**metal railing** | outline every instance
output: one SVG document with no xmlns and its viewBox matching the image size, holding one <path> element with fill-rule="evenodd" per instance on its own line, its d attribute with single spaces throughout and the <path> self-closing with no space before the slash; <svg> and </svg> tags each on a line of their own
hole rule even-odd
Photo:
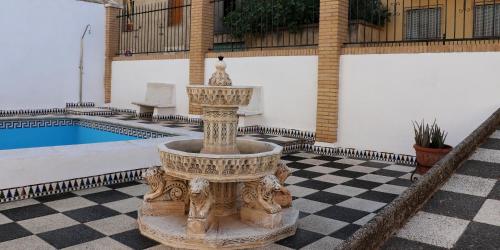
<svg viewBox="0 0 500 250">
<path fill-rule="evenodd" d="M 500 0 L 349 0 L 349 29 L 348 44 L 362 44 L 367 45 L 424 42 L 441 42 L 466 40 L 475 41 L 500 38 Z"/>
<path fill-rule="evenodd" d="M 214 0 L 214 30 L 213 45 L 212 49 L 215 51 L 235 51 L 239 50 L 287 47 L 317 46 L 318 42 L 319 10 L 319 0 L 304 0 L 300 1 L 290 0 Z"/>
<path fill-rule="evenodd" d="M 118 54 L 123 55 L 127 55 L 151 53 L 176 52 L 189 51 L 190 47 L 191 2 L 191 0 L 167 0 L 169 1 L 147 4 L 143 4 L 124 8 L 119 16 L 116 17 L 120 19 L 120 37 L 119 50 Z"/>
</svg>

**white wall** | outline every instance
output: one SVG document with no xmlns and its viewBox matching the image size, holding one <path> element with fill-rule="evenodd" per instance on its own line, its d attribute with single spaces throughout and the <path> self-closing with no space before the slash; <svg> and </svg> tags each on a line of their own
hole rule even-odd
<svg viewBox="0 0 500 250">
<path fill-rule="evenodd" d="M 83 101 L 92 101 L 98 104 L 103 103 L 104 97 L 103 77 L 104 71 L 104 44 L 105 12 L 103 4 L 99 4 L 70 0 L 2 0 L 0 10 L 0 23 L 2 30 L 0 37 L 0 109 L 10 109 L 52 107 L 63 107 L 66 102 L 74 102 L 78 101 L 80 39 L 86 25 L 91 23 L 92 33 L 85 38 L 85 64 Z"/>
<path fill-rule="evenodd" d="M 114 107 L 135 109 L 136 107 L 130 102 L 139 101 L 144 101 L 146 92 L 146 87 L 148 82 L 155 82 L 176 84 L 176 92 L 175 96 L 176 102 L 176 114 L 188 114 L 189 108 L 186 89 L 189 79 L 189 59 L 177 59 L 175 60 L 148 60 L 114 61 L 112 65 L 112 89 L 111 106 Z"/>
<path fill-rule="evenodd" d="M 228 58 L 224 59 L 228 65 L 227 70 L 235 85 L 263 85 L 263 102 L 264 112 L 262 125 L 287 128 L 292 128 L 310 131 L 315 131 L 316 113 L 317 75 L 317 56 L 292 56 L 288 57 L 260 57 Z M 114 61 L 112 71 L 112 99 L 111 106 L 123 108 L 134 108 L 131 102 L 144 100 L 147 82 L 162 82 L 176 84 L 176 114 L 188 115 L 188 98 L 186 92 L 186 87 L 189 81 L 189 59 L 178 59 L 176 60 L 150 60 Z M 215 69 L 216 59 L 206 59 L 205 76 L 205 85 Z"/>
<path fill-rule="evenodd" d="M 342 146 L 391 152 L 415 154 L 412 148 L 413 142 L 413 131 L 411 121 L 425 119 L 431 123 L 435 117 L 439 125 L 449 132 L 447 142 L 453 146 L 457 144 L 500 106 L 500 53 L 435 53 L 431 54 L 397 54 L 375 55 L 346 55 L 341 57 L 341 73 L 339 107 L 339 123 L 338 145 Z"/>
<path fill-rule="evenodd" d="M 227 65 L 227 71 L 233 81 L 233 85 L 258 85 L 263 86 L 262 91 L 262 99 L 264 110 L 262 125 L 276 127 L 297 129 L 311 131 L 315 131 L 316 119 L 317 87 L 317 56 L 278 56 L 276 57 L 260 57 L 226 58 L 224 60 Z M 219 60 L 215 58 L 206 59 L 205 74 L 206 83 L 215 69 L 215 63 Z"/>
</svg>

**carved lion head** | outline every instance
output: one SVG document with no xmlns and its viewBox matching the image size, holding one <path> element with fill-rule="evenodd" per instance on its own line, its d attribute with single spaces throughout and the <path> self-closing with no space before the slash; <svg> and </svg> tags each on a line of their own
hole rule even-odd
<svg viewBox="0 0 500 250">
<path fill-rule="evenodd" d="M 261 181 L 262 187 L 266 193 L 273 191 L 279 191 L 281 188 L 279 181 L 276 176 L 272 175 L 266 175 Z"/>
<path fill-rule="evenodd" d="M 210 190 L 209 189 L 209 184 L 208 180 L 201 178 L 197 177 L 193 179 L 192 179 L 190 183 L 190 188 L 191 198 L 195 203 L 199 203 L 204 201 L 209 195 Z"/>
</svg>

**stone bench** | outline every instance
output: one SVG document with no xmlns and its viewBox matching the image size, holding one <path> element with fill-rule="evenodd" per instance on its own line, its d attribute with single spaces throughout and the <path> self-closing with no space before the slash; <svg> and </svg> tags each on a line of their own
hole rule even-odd
<svg viewBox="0 0 500 250">
<path fill-rule="evenodd" d="M 175 110 L 175 84 L 157 83 L 148 83 L 146 93 L 145 100 L 141 101 L 131 102 L 139 107 L 138 111 L 139 115 L 143 114 L 152 113 L 153 116 L 158 115 L 165 115 L 174 114 Z"/>
</svg>

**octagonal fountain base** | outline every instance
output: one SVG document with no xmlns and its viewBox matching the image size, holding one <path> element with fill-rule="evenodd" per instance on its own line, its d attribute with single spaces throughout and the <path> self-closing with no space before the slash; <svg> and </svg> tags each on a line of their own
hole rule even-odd
<svg viewBox="0 0 500 250">
<path fill-rule="evenodd" d="M 287 237 L 294 235 L 297 227 L 296 222 L 298 218 L 299 211 L 293 208 L 286 208 L 281 211 L 282 220 L 280 225 L 272 229 L 246 224 L 240 221 L 239 215 L 220 217 L 210 226 L 203 237 L 198 237 L 187 234 L 187 215 L 150 216 L 142 214 L 140 209 L 138 220 L 140 233 L 148 237 L 165 245 L 176 248 L 201 249 L 238 249 L 262 247 Z"/>
</svg>

